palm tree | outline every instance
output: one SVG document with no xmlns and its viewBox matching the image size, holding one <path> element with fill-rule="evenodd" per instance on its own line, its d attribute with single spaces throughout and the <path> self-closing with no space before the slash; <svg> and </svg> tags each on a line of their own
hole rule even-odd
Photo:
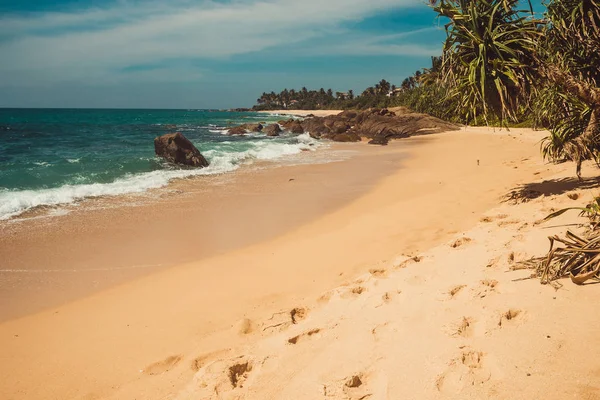
<svg viewBox="0 0 600 400">
<path fill-rule="evenodd" d="M 576 161 L 576 175 L 581 178 L 581 165 L 584 160 L 593 159 L 598 163 L 600 158 L 600 57 L 598 50 L 600 46 L 600 3 L 589 0 L 555 0 L 548 3 L 546 15 L 547 21 L 544 38 L 539 45 L 540 71 L 542 77 L 548 84 L 537 100 L 539 105 L 535 109 L 536 119 L 551 130 L 551 134 L 545 141 L 543 148 L 543 155 L 551 160 L 562 159 Z"/>
<path fill-rule="evenodd" d="M 486 122 L 491 115 L 497 117 L 503 125 L 510 119 L 515 120 L 518 108 L 529 99 L 535 74 L 534 52 L 537 42 L 539 21 L 517 8 L 519 0 L 442 0 L 431 2 L 439 15 L 450 20 L 446 28 L 447 36 L 443 51 L 442 81 L 450 90 L 451 96 L 459 97 L 459 103 L 468 120 L 476 120 L 481 112 Z"/>
</svg>

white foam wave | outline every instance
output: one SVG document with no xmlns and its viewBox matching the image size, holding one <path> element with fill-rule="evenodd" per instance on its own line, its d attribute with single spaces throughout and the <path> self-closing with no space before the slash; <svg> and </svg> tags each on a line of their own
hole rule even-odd
<svg viewBox="0 0 600 400">
<path fill-rule="evenodd" d="M 293 144 L 270 141 L 258 141 L 252 144 L 252 148 L 241 152 L 224 152 L 217 150 L 210 150 L 203 153 L 210 161 L 210 167 L 199 169 L 183 169 L 161 170 L 126 176 L 111 183 L 77 184 L 70 184 L 55 188 L 35 190 L 0 190 L 0 220 L 5 220 L 18 215 L 30 209 L 41 206 L 53 206 L 64 204 L 75 203 L 86 198 L 102 196 L 113 196 L 143 192 L 165 186 L 173 179 L 230 172 L 238 168 L 241 164 L 250 162 L 254 160 L 274 160 L 287 155 L 297 154 L 303 151 L 316 149 L 319 144 L 307 134 L 297 136 L 298 143 Z"/>
<path fill-rule="evenodd" d="M 82 158 L 78 158 L 74 159 L 67 159 L 66 158 L 67 162 L 72 163 L 79 163 L 81 159 Z"/>
</svg>

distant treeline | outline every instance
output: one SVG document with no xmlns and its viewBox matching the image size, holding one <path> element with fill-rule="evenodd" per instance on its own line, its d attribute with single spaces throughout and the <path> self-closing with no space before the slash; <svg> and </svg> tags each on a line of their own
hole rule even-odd
<svg viewBox="0 0 600 400">
<path fill-rule="evenodd" d="M 289 89 L 285 89 L 279 93 L 263 93 L 257 100 L 257 104 L 252 108 L 257 111 L 263 110 L 294 109 L 310 110 L 317 109 L 362 109 L 376 107 L 387 107 L 393 104 L 393 99 L 401 92 L 415 88 L 418 84 L 418 80 L 414 76 L 404 80 L 400 88 L 383 79 L 378 83 L 366 89 L 361 93 L 356 96 L 352 89 L 345 92 L 335 92 L 331 89 L 308 90 L 305 86 L 301 90 Z M 421 71 L 418 71 L 417 76 L 422 75 Z"/>
<path fill-rule="evenodd" d="M 259 111 L 264 110 L 291 109 L 311 110 L 324 109 L 360 109 L 405 106 L 417 111 L 426 113 L 449 120 L 456 120 L 456 115 L 442 104 L 446 97 L 440 87 L 436 84 L 441 66 L 441 57 L 431 57 L 431 67 L 416 71 L 413 75 L 406 78 L 397 86 L 384 79 L 373 86 L 366 88 L 361 94 L 355 94 L 352 89 L 345 92 L 335 92 L 331 89 L 308 90 L 305 86 L 299 90 L 285 88 L 279 93 L 271 92 L 262 94 L 257 100 L 253 110 Z"/>
</svg>

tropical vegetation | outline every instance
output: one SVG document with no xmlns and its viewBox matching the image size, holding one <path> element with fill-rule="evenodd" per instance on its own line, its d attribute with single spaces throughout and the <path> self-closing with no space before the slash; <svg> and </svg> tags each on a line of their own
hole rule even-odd
<svg viewBox="0 0 600 400">
<path fill-rule="evenodd" d="M 265 93 L 258 99 L 256 109 L 296 108 L 301 109 L 340 109 L 403 106 L 444 119 L 465 124 L 492 124 L 506 127 L 526 125 L 550 130 L 550 134 L 542 143 L 542 155 L 550 161 L 575 161 L 577 176 L 581 175 L 581 165 L 584 160 L 600 161 L 600 2 L 593 0 L 544 0 L 544 13 L 536 14 L 530 2 L 519 0 L 431 0 L 430 4 L 445 25 L 447 36 L 440 57 L 432 57 L 431 66 L 423 69 L 404 79 L 397 88 L 385 79 L 355 96 L 352 91 L 335 93 L 331 90 L 308 91 L 305 87 L 298 91 L 286 89 L 280 93 Z"/>
</svg>

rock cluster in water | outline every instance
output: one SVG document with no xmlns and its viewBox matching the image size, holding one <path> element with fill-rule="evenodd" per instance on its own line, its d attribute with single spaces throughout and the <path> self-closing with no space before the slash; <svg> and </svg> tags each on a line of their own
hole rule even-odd
<svg viewBox="0 0 600 400">
<path fill-rule="evenodd" d="M 392 111 L 385 109 L 374 109 L 363 111 L 345 111 L 339 114 L 325 117 L 318 117 L 312 116 L 301 121 L 296 119 L 282 120 L 276 124 L 270 125 L 263 129 L 262 125 L 250 124 L 241 125 L 230 129 L 228 135 L 242 135 L 249 132 L 263 132 L 270 136 L 277 136 L 282 129 L 295 134 L 307 133 L 315 139 L 326 139 L 339 142 L 357 142 L 363 139 L 369 140 L 369 144 L 386 145 L 390 139 L 402 138 L 430 133 L 438 133 L 443 131 L 458 130 L 459 126 L 425 114 L 415 113 L 405 108 L 399 107 Z"/>
</svg>

